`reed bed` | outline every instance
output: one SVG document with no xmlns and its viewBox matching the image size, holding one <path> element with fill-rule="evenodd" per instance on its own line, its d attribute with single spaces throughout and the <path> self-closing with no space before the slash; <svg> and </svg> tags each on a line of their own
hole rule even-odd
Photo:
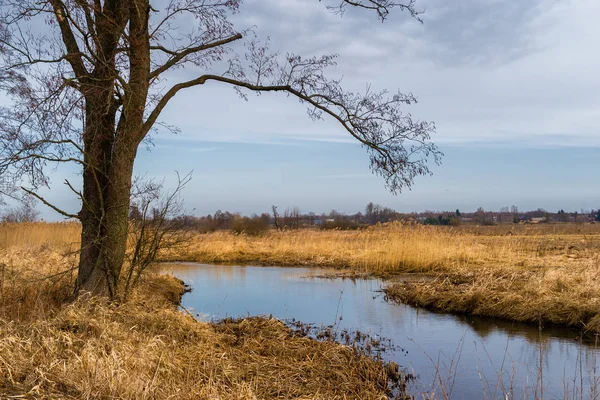
<svg viewBox="0 0 600 400">
<path fill-rule="evenodd" d="M 412 281 L 404 280 L 388 286 L 385 290 L 388 297 L 396 301 L 443 312 L 463 313 L 522 322 L 571 326 L 591 336 L 600 334 L 600 262 L 598 256 L 578 265 L 561 267 L 544 267 L 528 270 L 518 270 L 491 268 L 483 268 L 473 271 L 468 268 L 458 269 L 450 273 L 440 273 L 432 281 Z"/>
<path fill-rule="evenodd" d="M 314 229 L 279 231 L 272 230 L 260 236 L 219 232 L 204 234 L 193 234 L 187 246 L 164 250 L 160 255 L 162 261 L 186 261 L 269 265 L 337 267 L 358 276 L 368 274 L 392 278 L 394 283 L 386 290 L 392 299 L 440 311 L 467 313 L 519 321 L 567 325 L 600 334 L 600 224 L 562 224 L 438 227 L 409 224 L 393 223 L 356 231 L 326 231 Z M 21 241 L 30 246 L 56 244 L 56 248 L 70 249 L 78 239 L 79 228 L 78 224 L 49 224 L 39 223 L 21 226 L 0 226 L 0 237 L 5 245 Z M 401 278 L 411 272 L 429 277 L 424 282 Z"/>
<path fill-rule="evenodd" d="M 30 223 L 6 223 L 0 224 L 0 249 L 5 249 L 10 247 L 19 246 L 19 247 L 28 246 L 38 247 L 43 246 L 54 247 L 59 246 L 63 248 L 66 246 L 71 249 L 75 250 L 80 243 L 81 225 L 77 222 L 48 223 L 46 222 L 34 222 Z"/>
<path fill-rule="evenodd" d="M 176 278 L 152 273 L 146 276 L 127 303 L 108 303 L 105 299 L 81 297 L 74 301 L 67 301 L 71 294 L 73 281 L 72 266 L 76 264 L 76 256 L 55 251 L 46 247 L 36 248 L 11 247 L 0 252 L 0 368 L 0 398 L 131 399 L 267 399 L 286 398 L 309 399 L 387 399 L 390 393 L 389 368 L 384 364 L 362 355 L 353 349 L 331 342 L 321 342 L 297 336 L 277 319 L 253 318 L 213 324 L 199 322 L 191 316 L 176 310 L 184 287 Z"/>
<path fill-rule="evenodd" d="M 278 265 L 300 265 L 350 268 L 359 271 L 385 275 L 409 272 L 464 272 L 464 268 L 495 268 L 515 270 L 528 270 L 552 267 L 563 267 L 581 265 L 598 255 L 600 250 L 600 224 L 562 224 L 436 227 L 411 224 L 393 223 L 356 231 L 325 231 L 314 229 L 290 230 L 281 232 L 272 230 L 258 237 L 222 231 L 205 234 L 192 234 L 188 244 L 174 249 L 167 249 L 160 254 L 163 261 L 190 261 L 224 263 L 248 263 Z M 0 249 L 14 247 L 53 248 L 62 250 L 76 250 L 79 243 L 80 229 L 79 223 L 37 223 L 0 225 Z"/>
<path fill-rule="evenodd" d="M 428 272 L 432 273 L 462 271 L 466 268 L 475 270 L 483 267 L 516 270 L 529 270 L 541 267 L 557 267 L 580 264 L 597 253 L 600 248 L 600 225 L 591 225 L 593 230 L 586 227 L 585 233 L 557 234 L 553 232 L 554 226 L 547 225 L 548 234 L 536 227 L 495 227 L 495 234 L 482 234 L 477 227 L 467 227 L 451 228 L 394 223 L 358 231 L 293 230 L 280 232 L 271 231 L 261 236 L 236 235 L 228 232 L 219 232 L 194 236 L 189 245 L 176 251 L 164 252 L 161 258 L 171 261 L 192 261 L 222 263 L 252 263 L 276 265 L 300 265 L 348 268 L 386 276 L 409 272 Z M 489 227 L 478 227 L 485 232 Z"/>
</svg>

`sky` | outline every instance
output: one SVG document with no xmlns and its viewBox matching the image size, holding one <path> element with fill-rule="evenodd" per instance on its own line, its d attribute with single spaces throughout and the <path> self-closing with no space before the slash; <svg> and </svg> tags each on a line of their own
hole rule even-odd
<svg viewBox="0 0 600 400">
<path fill-rule="evenodd" d="M 600 207 L 600 185 L 596 182 L 600 158 L 600 54 L 597 50 L 597 39 L 600 35 L 600 2 L 596 0 L 417 0 L 417 7 L 424 10 L 423 25 L 396 9 L 383 24 L 373 13 L 349 8 L 343 16 L 332 14 L 324 5 L 335 5 L 337 0 L 246 0 L 233 20 L 240 30 L 253 26 L 258 37 L 271 37 L 271 48 L 304 55 L 339 54 L 338 67 L 327 72 L 333 78 L 342 77 L 345 88 L 362 91 L 369 82 L 373 88 L 414 93 L 420 103 L 405 109 L 417 118 L 435 122 L 437 129 L 432 139 L 445 154 L 440 166 L 432 165 L 433 176 L 417 177 L 412 188 L 394 196 L 385 190 L 383 179 L 370 173 L 367 153 L 334 120 L 312 121 L 296 99 L 276 94 L 250 95 L 246 102 L 230 87 L 212 83 L 180 93 L 165 110 L 161 119 L 180 128 L 178 135 L 159 129 L 149 150 L 140 149 L 135 172 L 165 180 L 167 187 L 175 178 L 175 171 L 186 173 L 193 170 L 193 179 L 184 192 L 188 212 L 202 216 L 220 209 L 248 214 L 267 212 L 273 204 L 283 208 L 297 206 L 304 212 L 358 212 L 370 201 L 401 211 L 497 209 L 516 204 L 520 209 L 577 210 Z M 55 172 L 53 189 L 46 197 L 75 212 L 79 206 L 60 183 L 75 172 L 65 169 Z M 169 76 L 169 81 L 178 81 L 202 72 L 187 68 Z M 40 208 L 45 219 L 60 219 L 51 211 Z"/>
</svg>

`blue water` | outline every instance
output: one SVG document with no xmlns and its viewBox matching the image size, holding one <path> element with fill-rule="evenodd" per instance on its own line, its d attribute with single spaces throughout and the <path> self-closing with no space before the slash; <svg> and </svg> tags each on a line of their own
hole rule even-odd
<svg viewBox="0 0 600 400">
<path fill-rule="evenodd" d="M 594 372 L 598 352 L 594 344 L 583 344 L 578 341 L 576 332 L 566 329 L 539 328 L 535 326 L 485 319 L 434 313 L 407 306 L 386 302 L 380 290 L 386 283 L 379 280 L 357 280 L 325 279 L 314 277 L 328 272 L 322 269 L 207 265 L 191 263 L 164 264 L 164 270 L 175 275 L 191 286 L 193 291 L 183 297 L 182 305 L 203 320 L 216 320 L 228 317 L 271 315 L 283 320 L 295 318 L 304 322 L 326 325 L 334 325 L 340 329 L 358 330 L 391 339 L 396 346 L 402 350 L 384 352 L 384 358 L 395 361 L 419 377 L 410 389 L 413 394 L 428 392 L 437 394 L 437 398 L 466 399 L 530 399 L 599 398 L 592 390 L 600 381 Z"/>
</svg>

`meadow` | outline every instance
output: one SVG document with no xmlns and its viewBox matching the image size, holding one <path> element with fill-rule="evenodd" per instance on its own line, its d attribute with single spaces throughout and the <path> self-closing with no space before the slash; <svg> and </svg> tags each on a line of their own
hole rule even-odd
<svg viewBox="0 0 600 400">
<path fill-rule="evenodd" d="M 109 302 L 105 299 L 82 296 L 71 299 L 77 262 L 76 250 L 80 226 L 71 223 L 59 224 L 34 223 L 17 225 L 0 225 L 0 398 L 73 399 L 148 399 L 167 398 L 190 399 L 263 399 L 286 398 L 325 399 L 387 399 L 392 389 L 391 377 L 397 377 L 397 370 L 352 348 L 329 341 L 317 341 L 296 333 L 275 318 L 252 318 L 211 323 L 200 322 L 177 307 L 184 290 L 183 283 L 171 276 L 149 271 L 127 302 Z"/>
<path fill-rule="evenodd" d="M 176 309 L 183 287 L 177 279 L 149 272 L 126 304 L 110 304 L 100 299 L 70 301 L 80 226 L 74 223 L 0 224 L 0 393 L 47 398 L 59 396 L 70 398 L 161 398 L 175 395 L 181 398 L 276 398 L 283 394 L 300 398 L 384 398 L 389 388 L 385 366 L 335 343 L 319 342 L 297 336 L 275 319 L 250 319 L 219 324 L 202 323 Z M 567 325 L 594 335 L 600 332 L 600 224 L 565 224 L 438 227 L 393 223 L 354 231 L 305 229 L 268 232 L 257 236 L 221 231 L 206 234 L 192 233 L 184 246 L 162 251 L 160 261 L 191 261 L 207 263 L 337 267 L 340 275 L 351 277 L 375 275 L 389 279 L 388 298 L 443 312 L 464 313 L 533 323 Z"/>
<path fill-rule="evenodd" d="M 207 234 L 191 233 L 186 245 L 160 253 L 161 261 L 191 261 L 209 263 L 337 267 L 342 275 L 375 275 L 388 278 L 394 283 L 386 290 L 391 299 L 435 310 L 480 315 L 525 322 L 567 325 L 592 333 L 600 333 L 600 224 L 554 224 L 438 227 L 413 224 L 391 223 L 353 231 L 306 229 L 277 231 L 271 230 L 261 235 L 248 235 L 222 231 Z M 65 251 L 77 249 L 79 225 L 75 223 L 32 223 L 0 226 L 0 248 L 22 247 L 61 248 Z"/>
<path fill-rule="evenodd" d="M 436 227 L 411 224 L 392 223 L 355 231 L 291 230 L 282 232 L 272 231 L 260 236 L 237 235 L 226 232 L 218 232 L 194 236 L 187 247 L 161 254 L 164 260 L 273 265 L 338 267 L 344 276 L 374 275 L 391 279 L 393 283 L 387 290 L 387 295 L 393 300 L 444 312 L 464 313 L 524 322 L 565 325 L 594 334 L 600 331 L 600 224 L 558 224 Z"/>
</svg>

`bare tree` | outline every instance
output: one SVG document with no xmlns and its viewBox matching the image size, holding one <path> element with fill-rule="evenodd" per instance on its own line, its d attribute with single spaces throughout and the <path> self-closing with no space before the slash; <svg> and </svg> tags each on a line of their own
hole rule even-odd
<svg viewBox="0 0 600 400">
<path fill-rule="evenodd" d="M 36 203 L 35 199 L 28 196 L 26 196 L 21 200 L 19 205 L 8 209 L 3 212 L 1 216 L 1 221 L 4 223 L 19 223 L 32 222 L 38 219 L 39 213 L 36 209 Z"/>
<path fill-rule="evenodd" d="M 82 224 L 81 248 L 76 289 L 112 296 L 117 294 L 125 257 L 133 166 L 138 148 L 158 123 L 162 111 L 179 92 L 211 81 L 233 86 L 244 97 L 249 92 L 281 92 L 297 98 L 306 106 L 312 118 L 332 117 L 369 152 L 372 170 L 385 179 L 388 188 L 394 192 L 410 186 L 417 175 L 430 173 L 428 160 L 439 162 L 441 154 L 430 139 L 434 124 L 414 120 L 402 108 L 416 101 L 412 94 L 377 92 L 368 87 L 364 93 L 345 92 L 339 79 L 326 78 L 326 70 L 335 65 L 336 55 L 303 57 L 295 54 L 272 52 L 267 45 L 231 24 L 231 14 L 239 11 L 241 0 L 26 0 L 0 0 L 0 87 L 11 100 L 11 106 L 0 108 L 0 188 L 9 195 L 15 184 L 66 217 L 79 219 Z M 66 186 L 81 199 L 82 209 L 76 214 L 68 213 L 39 196 L 36 188 L 50 184 L 46 167 L 62 163 L 77 163 L 82 169 L 82 186 L 65 181 Z M 330 9 L 339 13 L 351 6 L 373 11 L 383 21 L 394 8 L 404 10 L 418 20 L 420 14 L 412 0 L 403 3 L 390 0 L 331 0 Z M 191 67 L 202 72 L 192 79 L 170 84 L 162 76 L 176 68 Z M 231 45 L 246 38 L 247 54 L 236 54 Z"/>
<path fill-rule="evenodd" d="M 299 207 L 296 206 L 292 208 L 287 207 L 284 212 L 283 217 L 283 227 L 290 229 L 298 229 L 300 226 L 301 213 Z"/>
<path fill-rule="evenodd" d="M 292 226 L 296 229 L 300 228 L 301 216 L 301 212 L 299 207 L 295 206 L 291 209 L 290 215 Z"/>
<path fill-rule="evenodd" d="M 141 178 L 135 179 L 133 183 L 131 211 L 135 210 L 129 224 L 129 237 L 130 249 L 127 253 L 124 269 L 123 290 L 123 298 L 127 299 L 131 289 L 137 284 L 142 274 L 156 259 L 160 250 L 173 248 L 186 243 L 189 236 L 183 229 L 184 220 L 179 218 L 184 212 L 181 192 L 191 180 L 191 174 L 182 177 L 177 173 L 177 184 L 171 192 L 164 191 L 162 182 Z"/>
<path fill-rule="evenodd" d="M 279 214 L 277 210 L 278 207 L 274 205 L 272 205 L 272 210 L 274 223 L 275 227 L 277 230 L 281 230 L 282 228 L 282 226 L 280 222 L 280 218 Z"/>
</svg>

